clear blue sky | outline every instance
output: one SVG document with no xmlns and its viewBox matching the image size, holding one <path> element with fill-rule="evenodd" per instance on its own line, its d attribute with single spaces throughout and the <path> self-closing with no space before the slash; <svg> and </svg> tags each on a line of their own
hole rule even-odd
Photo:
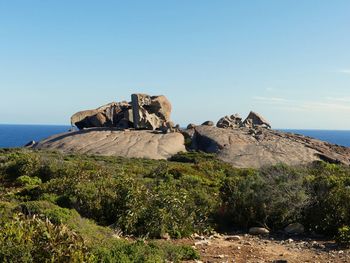
<svg viewBox="0 0 350 263">
<path fill-rule="evenodd" d="M 158 0 L 102 1 L 74 0 L 45 1 L 31 0 L 0 0 L 0 123 L 67 124 L 72 113 L 84 109 L 94 108 L 111 101 L 128 100 L 131 93 L 136 92 L 167 95 L 173 105 L 173 120 L 182 125 L 192 122 L 199 123 L 209 119 L 216 121 L 222 116 L 238 112 L 245 117 L 251 109 L 260 112 L 277 128 L 301 128 L 350 129 L 350 0 L 310 0 L 306 1 L 284 0 L 227 0 Z"/>
</svg>

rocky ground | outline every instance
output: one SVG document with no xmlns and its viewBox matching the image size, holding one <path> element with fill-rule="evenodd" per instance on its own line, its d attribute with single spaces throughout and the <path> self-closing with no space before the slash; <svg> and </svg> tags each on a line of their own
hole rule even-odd
<svg viewBox="0 0 350 263">
<path fill-rule="evenodd" d="M 259 237 L 246 234 L 232 235 L 222 235 L 216 234 L 208 237 L 196 235 L 190 239 L 174 241 L 191 245 L 195 247 L 201 255 L 201 259 L 195 262 L 220 262 L 255 263 L 272 262 L 279 263 L 322 262 L 350 262 L 350 249 L 342 249 L 336 246 L 335 242 L 331 240 L 325 240 L 305 237 L 301 238 L 293 237 L 289 238 L 267 237 Z"/>
</svg>

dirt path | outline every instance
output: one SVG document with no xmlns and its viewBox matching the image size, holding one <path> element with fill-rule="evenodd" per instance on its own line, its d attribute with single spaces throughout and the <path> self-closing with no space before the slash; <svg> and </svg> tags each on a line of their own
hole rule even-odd
<svg viewBox="0 0 350 263">
<path fill-rule="evenodd" d="M 197 236 L 192 239 L 182 240 L 181 243 L 185 243 L 194 246 L 199 252 L 201 256 L 200 262 L 216 262 L 255 263 L 269 262 L 282 263 L 321 262 L 350 262 L 350 250 L 342 250 L 338 249 L 333 241 L 316 240 L 307 238 L 295 240 L 292 239 L 276 240 L 272 238 L 265 238 L 248 235 L 227 236 L 221 235 L 216 235 L 208 237 Z"/>
</svg>

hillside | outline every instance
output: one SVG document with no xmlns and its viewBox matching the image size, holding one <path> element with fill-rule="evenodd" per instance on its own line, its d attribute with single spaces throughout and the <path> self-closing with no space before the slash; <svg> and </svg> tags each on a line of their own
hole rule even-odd
<svg viewBox="0 0 350 263">
<path fill-rule="evenodd" d="M 340 255 L 336 251 L 350 243 L 350 191 L 350 167 L 322 162 L 297 167 L 282 165 L 265 167 L 258 169 L 240 169 L 218 160 L 214 154 L 194 153 L 184 153 L 173 156 L 171 160 L 132 159 L 117 157 L 65 154 L 50 151 L 21 149 L 8 150 L 4 149 L 0 151 L 0 209 L 1 213 L 0 256 L 1 261 L 19 259 L 23 262 L 41 262 L 47 259 L 53 259 L 64 262 L 72 260 L 90 262 L 153 262 L 193 260 L 201 256 L 204 261 L 216 258 L 219 263 L 223 254 L 239 259 L 239 253 L 243 257 L 251 250 L 268 263 L 272 258 L 255 249 L 265 247 L 260 239 L 254 241 L 253 236 L 241 237 L 241 245 L 224 241 L 226 236 L 235 233 L 247 233 L 251 227 L 264 227 L 268 234 L 269 248 L 285 245 L 271 242 L 271 238 L 280 240 L 297 239 L 310 243 L 310 239 L 320 238 L 333 245 L 316 247 L 304 247 L 310 257 L 319 253 L 326 258 L 332 253 L 340 260 L 346 259 L 347 250 Z M 292 223 L 303 224 L 305 230 L 296 236 L 286 233 L 284 228 Z M 204 235 L 199 241 L 203 242 L 216 233 L 225 234 L 208 244 L 198 243 L 196 235 Z M 242 252 L 228 249 L 229 244 L 242 247 Z M 276 259 L 289 258 L 280 254 Z M 250 241 L 252 248 L 246 248 Z M 334 244 L 335 237 L 339 245 Z"/>
</svg>

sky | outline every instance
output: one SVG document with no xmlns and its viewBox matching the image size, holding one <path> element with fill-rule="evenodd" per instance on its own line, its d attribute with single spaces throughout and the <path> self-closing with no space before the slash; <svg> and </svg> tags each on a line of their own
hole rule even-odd
<svg viewBox="0 0 350 263">
<path fill-rule="evenodd" d="M 207 120 L 217 121 L 222 116 L 238 113 L 245 119 L 251 109 L 261 114 L 272 123 L 272 128 L 316 129 L 350 129 L 350 0 L 310 0 L 306 1 L 284 0 L 146 0 L 114 1 L 66 0 L 0 0 L 0 123 L 37 124 L 69 124 L 70 116 L 77 111 L 94 108 L 113 101 L 130 100 L 130 93 L 143 93 L 167 96 L 173 105 L 172 120 L 184 127 L 189 123 L 199 124 Z"/>
</svg>

